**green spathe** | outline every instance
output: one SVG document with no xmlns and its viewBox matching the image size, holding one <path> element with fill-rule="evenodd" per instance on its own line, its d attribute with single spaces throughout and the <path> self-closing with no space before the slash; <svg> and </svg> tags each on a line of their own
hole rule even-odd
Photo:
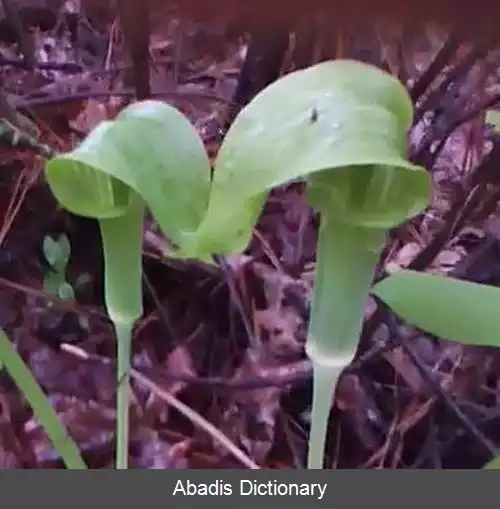
<svg viewBox="0 0 500 509">
<path fill-rule="evenodd" d="M 207 259 L 213 254 L 227 254 L 245 250 L 268 193 L 272 188 L 298 178 L 309 179 L 311 200 L 315 206 L 328 202 L 342 220 L 364 226 L 389 228 L 422 210 L 430 197 L 430 181 L 427 172 L 405 160 L 406 131 L 411 123 L 412 105 L 407 93 L 399 81 L 375 67 L 349 60 L 338 60 L 322 63 L 284 76 L 261 92 L 240 112 L 223 141 L 215 162 L 214 178 L 210 183 L 210 164 L 203 143 L 192 124 L 177 109 L 158 101 L 142 101 L 127 107 L 114 120 L 100 123 L 74 151 L 56 156 L 46 166 L 47 181 L 59 202 L 73 213 L 97 218 L 116 217 L 132 206 L 133 194 L 138 195 L 152 213 L 162 230 L 177 248 L 177 256 Z"/>
<path fill-rule="evenodd" d="M 241 111 L 225 137 L 217 157 L 208 210 L 197 234 L 185 248 L 185 252 L 203 255 L 207 252 L 229 253 L 245 249 L 256 221 L 270 189 L 298 178 L 306 178 L 309 184 L 308 193 L 313 205 L 321 210 L 325 204 L 335 212 L 338 220 L 367 227 L 390 228 L 425 208 L 430 196 L 430 178 L 425 170 L 405 160 L 406 132 L 412 120 L 412 104 L 404 87 L 396 79 L 374 67 L 347 59 L 323 63 L 286 75 L 261 92 Z"/>
</svg>

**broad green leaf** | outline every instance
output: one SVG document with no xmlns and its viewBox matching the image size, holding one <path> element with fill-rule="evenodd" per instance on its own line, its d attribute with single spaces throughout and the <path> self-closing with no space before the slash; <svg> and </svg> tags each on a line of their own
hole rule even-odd
<svg viewBox="0 0 500 509">
<path fill-rule="evenodd" d="M 410 324 L 418 327 L 443 339 L 458 341 L 465 344 L 480 346 L 500 346 L 500 289 L 480 284 L 463 281 L 449 277 L 406 270 L 397 272 L 375 285 L 372 292 L 388 305 L 394 312 Z"/>
<path fill-rule="evenodd" d="M 215 164 L 214 178 L 207 215 L 196 239 L 200 251 L 230 252 L 244 249 L 270 189 L 299 178 L 308 178 L 313 188 L 310 192 L 313 204 L 319 208 L 335 209 L 338 220 L 367 227 L 385 228 L 393 226 L 426 207 L 430 194 L 430 180 L 426 171 L 405 161 L 406 131 L 412 120 L 412 104 L 403 85 L 388 74 L 373 67 L 353 61 L 337 60 L 323 63 L 284 76 L 261 92 L 241 111 L 224 139 Z M 322 170 L 336 170 L 323 175 Z"/>
<path fill-rule="evenodd" d="M 203 143 L 192 124 L 175 108 L 158 101 L 142 101 L 129 106 L 118 115 L 116 119 L 99 124 L 78 147 L 71 152 L 59 155 L 46 164 L 46 178 L 55 196 L 64 207 L 76 214 L 100 219 L 117 217 L 125 213 L 131 207 L 136 195 L 147 205 L 165 233 L 177 244 L 182 244 L 183 235 L 195 231 L 201 222 L 207 208 L 210 185 L 210 164 Z"/>
<path fill-rule="evenodd" d="M 483 467 L 483 469 L 500 469 L 500 456 L 498 456 L 494 458 Z"/>
</svg>

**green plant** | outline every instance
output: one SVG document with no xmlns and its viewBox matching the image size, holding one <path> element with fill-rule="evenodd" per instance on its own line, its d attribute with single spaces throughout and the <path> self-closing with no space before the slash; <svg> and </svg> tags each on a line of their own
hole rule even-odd
<svg viewBox="0 0 500 509">
<path fill-rule="evenodd" d="M 426 171 L 405 161 L 406 133 L 412 118 L 412 105 L 404 87 L 394 78 L 372 67 L 350 61 L 336 61 L 318 65 L 286 76 L 264 90 L 240 113 L 228 133 L 217 157 L 212 191 L 207 214 L 198 234 L 193 240 L 203 247 L 194 253 L 204 253 L 207 247 L 214 248 L 213 239 L 217 239 L 218 252 L 244 249 L 270 188 L 300 177 L 306 179 L 308 200 L 320 214 L 317 266 L 306 350 L 313 364 L 314 383 L 308 468 L 322 468 L 327 420 L 336 383 L 341 372 L 352 360 L 357 349 L 368 294 L 387 230 L 426 207 L 430 193 L 430 181 Z"/>
<path fill-rule="evenodd" d="M 374 286 L 372 292 L 385 303 L 399 316 L 409 323 L 444 339 L 457 341 L 467 345 L 500 347 L 500 289 L 491 286 L 463 281 L 450 277 L 407 270 L 400 270 Z M 485 467 L 489 469 L 500 469 L 500 458 L 496 458 Z"/>
<path fill-rule="evenodd" d="M 115 121 L 103 123 L 73 152 L 55 157 L 47 164 L 47 179 L 59 202 L 74 213 L 98 218 L 101 226 L 105 256 L 107 310 L 117 329 L 118 349 L 119 411 L 118 444 L 127 444 L 126 415 L 131 328 L 141 313 L 140 260 L 144 203 L 148 206 L 160 226 L 176 247 L 176 256 L 207 259 L 214 253 L 221 254 L 244 250 L 270 188 L 299 177 L 307 177 L 311 202 L 321 214 L 317 275 L 307 350 L 314 366 L 315 380 L 309 467 L 321 467 L 326 424 L 332 392 L 339 374 L 355 355 L 366 300 L 374 268 L 384 242 L 385 231 L 423 208 L 428 200 L 429 182 L 425 172 L 404 161 L 405 133 L 411 119 L 411 103 L 402 85 L 385 73 L 356 62 L 338 61 L 319 65 L 286 76 L 263 91 L 238 116 L 224 140 L 215 164 L 214 179 L 210 186 L 208 159 L 199 137 L 189 122 L 173 108 L 151 101 L 137 103 L 121 113 Z M 118 450 L 117 468 L 126 466 L 126 449 Z"/>
<path fill-rule="evenodd" d="M 48 270 L 44 276 L 43 287 L 45 293 L 57 296 L 62 299 L 73 300 L 75 296 L 73 288 L 66 280 L 66 274 L 71 252 L 70 242 L 67 236 L 64 234 L 55 239 L 50 236 L 45 237 L 43 243 L 43 250 L 44 256 L 49 266 Z"/>
<path fill-rule="evenodd" d="M 65 428 L 58 418 L 48 399 L 36 381 L 31 372 L 17 352 L 3 331 L 0 329 L 0 364 L 8 373 L 25 397 L 33 409 L 35 416 L 43 426 L 48 436 L 54 447 L 59 453 L 61 457 L 68 469 L 86 469 L 87 467 L 80 454 L 78 447 L 70 436 Z"/>
<path fill-rule="evenodd" d="M 67 274 L 68 266 L 71 254 L 71 246 L 68 238 L 64 233 L 56 239 L 50 236 L 45 237 L 43 243 L 43 250 L 44 256 L 49 267 L 44 276 L 43 285 L 44 292 L 50 295 L 53 295 L 63 300 L 74 301 L 76 297 L 76 293 L 88 283 L 92 281 L 92 277 L 86 273 L 79 274 L 73 286 L 68 280 L 67 282 Z M 80 315 L 78 319 L 80 326 L 84 329 L 88 329 L 89 323 L 87 316 Z M 52 307 L 54 303 L 50 300 L 47 307 Z"/>
<path fill-rule="evenodd" d="M 46 178 L 55 196 L 65 208 L 76 214 L 95 218 L 99 221 L 104 251 L 105 275 L 105 300 L 108 314 L 115 327 L 117 339 L 117 469 L 127 468 L 128 452 L 128 399 L 131 340 L 134 323 L 142 315 L 142 239 L 144 210 L 146 203 L 163 229 L 176 245 L 183 244 L 183 236 L 195 230 L 203 218 L 210 188 L 210 170 L 208 157 L 195 129 L 183 115 L 175 109 L 158 102 L 147 101 L 131 105 L 113 121 L 103 122 L 72 152 L 55 156 L 46 164 Z"/>
<path fill-rule="evenodd" d="M 105 259 L 105 295 L 107 311 L 116 328 L 118 354 L 118 379 L 117 468 L 127 468 L 128 416 L 128 392 L 132 327 L 142 312 L 141 271 L 142 225 L 146 206 L 172 244 L 171 256 L 209 260 L 213 254 L 228 254 L 245 249 L 270 189 L 297 178 L 307 179 L 309 200 L 321 215 L 316 279 L 307 347 L 314 369 L 314 394 L 308 467 L 321 468 L 330 401 L 340 372 L 352 359 L 357 348 L 366 300 L 387 230 L 426 207 L 431 183 L 425 171 L 405 161 L 406 132 L 412 117 L 412 104 L 404 88 L 395 78 L 373 67 L 352 61 L 325 62 L 285 76 L 257 95 L 240 113 L 225 137 L 216 160 L 213 181 L 210 181 L 210 164 L 202 142 L 191 123 L 176 109 L 155 101 L 144 101 L 129 106 L 114 120 L 101 123 L 73 152 L 57 155 L 46 164 L 46 178 L 58 202 L 75 214 L 96 218 L 100 223 Z"/>
</svg>

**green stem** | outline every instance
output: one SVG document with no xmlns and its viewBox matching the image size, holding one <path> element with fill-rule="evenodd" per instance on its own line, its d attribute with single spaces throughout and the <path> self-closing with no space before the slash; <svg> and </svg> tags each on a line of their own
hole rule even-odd
<svg viewBox="0 0 500 509">
<path fill-rule="evenodd" d="M 129 380 L 130 370 L 132 333 L 135 322 L 142 314 L 142 250 L 143 228 L 143 206 L 138 201 L 137 206 L 133 207 L 125 214 L 118 217 L 99 220 L 104 252 L 105 300 L 108 314 L 115 327 L 117 343 L 117 396 L 116 469 L 128 469 L 129 415 Z"/>
<path fill-rule="evenodd" d="M 321 217 L 318 245 L 317 262 L 308 339 L 306 346 L 306 350 L 313 364 L 314 374 L 312 421 L 309 444 L 308 469 L 323 469 L 323 458 L 328 420 L 332 399 L 338 379 L 343 369 L 351 363 L 356 353 L 362 328 L 366 303 L 372 283 L 374 270 L 379 259 L 385 236 L 385 231 L 365 228 L 349 225 L 335 221 L 328 213 L 324 213 Z"/>
<path fill-rule="evenodd" d="M 331 407 L 330 403 L 335 393 L 336 387 L 341 374 L 345 366 L 343 362 L 338 367 L 321 364 L 323 363 L 313 361 L 313 390 L 312 415 L 309 444 L 308 469 L 323 469 L 324 448 L 326 440 L 329 415 Z"/>
<path fill-rule="evenodd" d="M 133 325 L 115 323 L 115 329 L 117 340 L 117 400 L 116 409 L 117 417 L 116 440 L 116 469 L 128 469 L 128 463 L 129 425 L 129 404 L 130 382 L 131 347 L 132 333 Z"/>
</svg>

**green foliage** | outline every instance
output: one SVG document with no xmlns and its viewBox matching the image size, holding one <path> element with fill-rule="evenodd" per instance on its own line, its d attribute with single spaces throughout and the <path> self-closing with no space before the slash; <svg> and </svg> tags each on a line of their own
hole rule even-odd
<svg viewBox="0 0 500 509">
<path fill-rule="evenodd" d="M 59 155 L 50 160 L 46 167 L 46 178 L 55 196 L 66 209 L 76 214 L 99 219 L 114 218 L 121 216 L 135 207 L 138 200 L 146 204 L 168 237 L 177 245 L 182 245 L 184 237 L 197 229 L 205 214 L 210 190 L 210 168 L 208 156 L 194 126 L 177 109 L 157 101 L 143 101 L 131 105 L 121 112 L 115 120 L 102 123 L 94 129 L 82 143 L 71 152 Z"/>
<path fill-rule="evenodd" d="M 373 289 L 373 293 L 388 305 L 393 311 L 410 324 L 423 329 L 442 338 L 476 346 L 500 346 L 500 312 L 500 290 L 494 287 L 460 280 L 445 276 L 402 270 L 379 282 Z"/>
<path fill-rule="evenodd" d="M 241 111 L 225 137 L 217 157 L 208 210 L 197 235 L 184 250 L 187 255 L 202 257 L 208 252 L 229 253 L 244 249 L 270 189 L 299 178 L 308 179 L 312 203 L 319 209 L 327 208 L 344 222 L 360 226 L 386 228 L 394 225 L 421 210 L 426 204 L 430 195 L 429 179 L 426 172 L 403 159 L 406 147 L 406 130 L 411 122 L 412 106 L 404 87 L 395 79 L 373 67 L 358 62 L 337 60 L 323 63 L 284 76 L 259 94 Z"/>
<path fill-rule="evenodd" d="M 46 166 L 46 178 L 57 200 L 72 213 L 96 218 L 100 222 L 105 262 L 105 295 L 108 314 L 115 324 L 118 342 L 118 468 L 126 468 L 128 370 L 132 326 L 142 313 L 141 267 L 142 223 L 145 207 L 149 208 L 164 234 L 172 241 L 175 257 L 208 259 L 214 254 L 228 254 L 245 249 L 270 189 L 299 178 L 307 180 L 309 201 L 321 214 L 317 272 L 307 350 L 315 369 L 315 380 L 309 466 L 321 469 L 327 418 L 333 390 L 342 369 L 351 361 L 357 348 L 367 295 L 387 230 L 425 208 L 430 194 L 430 179 L 426 172 L 405 160 L 406 132 L 412 118 L 412 103 L 404 87 L 394 78 L 376 68 L 352 61 L 336 60 L 286 75 L 256 96 L 238 115 L 222 144 L 215 163 L 214 179 L 210 181 L 209 159 L 195 129 L 183 115 L 174 108 L 155 101 L 143 101 L 128 107 L 114 120 L 101 123 L 74 151 L 54 157 Z"/>
</svg>

